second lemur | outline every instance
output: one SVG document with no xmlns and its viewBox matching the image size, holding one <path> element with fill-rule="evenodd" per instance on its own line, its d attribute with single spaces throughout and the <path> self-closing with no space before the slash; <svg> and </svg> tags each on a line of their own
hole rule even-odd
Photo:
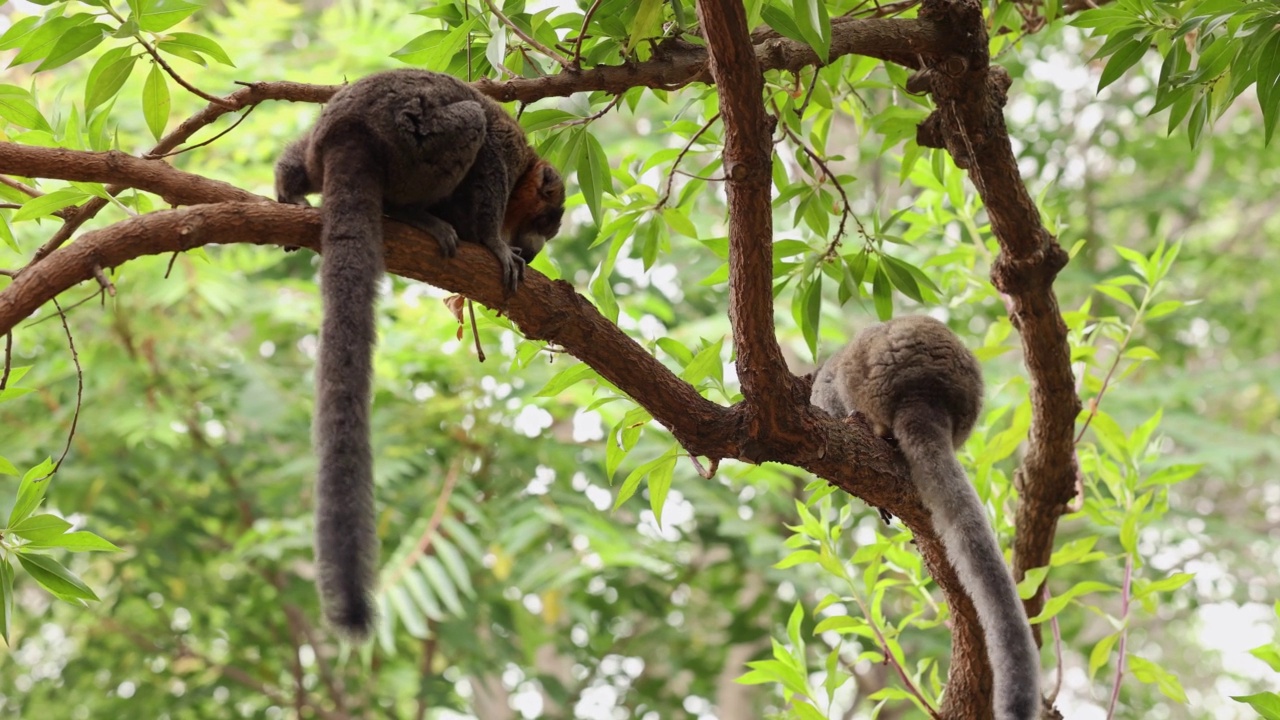
<svg viewBox="0 0 1280 720">
<path fill-rule="evenodd" d="M 316 377 L 316 406 L 313 434 L 319 465 L 316 486 L 316 535 L 317 581 L 326 616 L 335 629 L 356 640 L 368 635 L 375 617 L 372 594 L 376 574 L 378 541 L 376 533 L 369 420 L 377 286 L 383 270 L 383 215 L 433 234 L 446 258 L 455 254 L 459 240 L 485 245 L 497 258 L 506 290 L 515 291 L 527 264 L 559 229 L 566 191 L 559 173 L 535 153 L 518 123 L 492 100 L 452 76 L 420 70 L 403 69 L 373 74 L 339 90 L 325 107 L 312 130 L 284 150 L 276 166 L 276 188 L 279 201 L 304 204 L 307 193 L 321 192 L 323 216 L 321 282 L 323 312 Z"/>
<path fill-rule="evenodd" d="M 945 324 L 926 316 L 906 316 L 866 328 L 819 369 L 814 381 L 810 402 L 839 418 L 860 412 L 881 437 L 894 436 L 909 465 L 913 481 L 965 589 L 976 607 L 994 677 L 994 708 L 996 720 L 1032 720 L 1039 716 L 1039 655 L 1016 588 L 982 504 L 954 454 L 974 428 L 982 404 L 983 380 L 977 359 Z"/>
</svg>

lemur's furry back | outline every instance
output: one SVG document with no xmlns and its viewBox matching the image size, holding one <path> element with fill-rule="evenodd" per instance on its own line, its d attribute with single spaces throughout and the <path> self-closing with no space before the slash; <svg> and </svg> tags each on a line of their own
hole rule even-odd
<svg viewBox="0 0 1280 720">
<path fill-rule="evenodd" d="M 817 371 L 810 401 L 837 417 L 861 412 L 880 436 L 894 436 L 910 467 L 912 479 L 967 593 L 976 607 L 995 681 L 994 706 L 996 720 L 1033 720 L 1039 716 L 1040 698 L 1038 687 L 1039 654 L 1013 580 L 979 498 L 953 453 L 970 435 L 982 405 L 983 381 L 978 360 L 944 324 L 926 316 L 907 316 L 866 328 Z"/>
<path fill-rule="evenodd" d="M 382 224 L 384 214 L 434 235 L 445 257 L 454 255 L 459 240 L 482 244 L 497 257 L 505 287 L 514 292 L 527 264 L 558 230 L 563 211 L 564 185 L 557 171 L 534 153 L 521 127 L 499 105 L 456 78 L 427 71 L 404 69 L 370 75 L 335 93 L 310 132 L 285 150 L 276 165 L 276 188 L 279 201 L 306 204 L 306 194 L 321 192 L 323 219 L 321 281 L 323 312 L 316 380 L 316 407 L 313 433 L 319 464 L 316 488 L 316 533 L 317 579 L 327 618 L 336 629 L 357 640 L 368 635 L 375 617 L 372 590 L 378 568 L 370 432 L 372 356 L 376 336 L 374 307 L 383 266 Z"/>
</svg>

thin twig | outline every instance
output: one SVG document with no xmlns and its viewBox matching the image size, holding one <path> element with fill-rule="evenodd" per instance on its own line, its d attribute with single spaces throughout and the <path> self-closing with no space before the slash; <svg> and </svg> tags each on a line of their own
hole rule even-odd
<svg viewBox="0 0 1280 720">
<path fill-rule="evenodd" d="M 719 459 L 713 458 L 711 460 L 709 469 L 703 466 L 696 455 L 689 455 L 697 473 L 704 479 L 710 480 L 714 477 L 718 469 Z"/>
<path fill-rule="evenodd" d="M 1061 690 L 1064 676 L 1063 642 L 1058 615 L 1054 615 L 1050 622 L 1054 640 L 1054 647 L 1056 663 L 1055 682 L 1054 688 L 1048 699 L 1049 705 L 1053 705 Z M 1043 583 L 1043 601 L 1046 605 L 1050 597 L 1048 583 Z"/>
<path fill-rule="evenodd" d="M 65 313 L 55 296 L 52 301 L 61 320 L 68 343 L 76 373 L 77 387 L 75 408 L 64 448 L 59 458 L 51 470 L 42 480 L 46 479 L 56 473 L 69 451 L 75 434 L 82 405 L 83 393 L 83 371 L 78 358 L 78 353 L 75 346 L 73 335 L 69 327 Z"/>
<path fill-rule="evenodd" d="M 114 285 L 107 276 L 101 266 L 95 266 L 94 271 L 94 275 L 103 291 L 113 297 L 116 295 L 116 289 Z"/>
<path fill-rule="evenodd" d="M 460 459 L 455 459 L 447 472 L 444 484 L 431 517 L 415 548 L 404 559 L 392 574 L 385 580 L 384 587 L 393 587 L 412 564 L 429 550 L 436 536 L 436 532 L 444 516 L 450 498 L 459 476 L 461 463 Z"/>
<path fill-rule="evenodd" d="M 675 173 L 688 178 L 700 180 L 708 182 L 723 182 L 727 179 L 725 175 L 707 176 L 698 175 L 691 172 L 680 170 L 676 170 Z"/>
<path fill-rule="evenodd" d="M 849 199 L 838 178 L 831 170 L 824 160 L 801 139 L 780 117 L 779 126 L 784 134 L 794 142 L 822 171 L 831 181 L 841 198 L 842 206 L 840 222 L 837 230 L 823 257 L 833 255 L 844 234 L 848 218 L 853 217 L 864 237 L 868 234 L 858 219 L 853 215 Z M 774 106 L 775 114 L 781 114 L 775 102 Z M 818 184 L 823 184 L 820 178 Z"/>
<path fill-rule="evenodd" d="M 662 209 L 669 198 L 672 191 L 674 175 L 681 161 L 690 150 L 692 146 L 716 121 L 720 119 L 720 113 L 717 112 L 690 138 L 676 158 L 668 175 L 663 195 L 656 204 L 656 209 Z"/>
<path fill-rule="evenodd" d="M 588 124 L 598 119 L 617 106 L 623 95 L 615 95 L 611 101 L 600 111 L 589 116 L 568 120 L 558 124 L 548 129 L 556 129 L 578 125 L 583 125 Z"/>
<path fill-rule="evenodd" d="M 3 371 L 0 375 L 0 391 L 5 389 L 11 373 L 12 364 L 12 331 L 5 334 L 5 346 Z"/>
<path fill-rule="evenodd" d="M 42 196 L 44 193 L 35 188 L 12 178 L 6 175 L 0 175 L 0 183 L 15 189 L 33 198 Z"/>
<path fill-rule="evenodd" d="M 918 700 L 931 718 L 937 720 L 941 717 L 935 708 L 930 705 L 908 675 L 905 668 L 899 664 L 896 658 L 889 649 L 887 641 L 869 609 L 860 596 L 856 592 L 852 592 L 851 596 L 860 608 L 867 623 L 877 638 L 877 643 L 884 657 L 884 662 L 892 666 L 906 687 L 907 691 Z"/>
<path fill-rule="evenodd" d="M 64 308 L 64 312 L 69 313 L 76 308 L 97 297 L 105 297 L 100 289 L 87 296 L 70 304 Z M 46 315 L 38 319 L 26 323 L 23 327 L 28 328 L 33 327 L 49 320 L 53 319 L 57 315 Z"/>
<path fill-rule="evenodd" d="M 258 105 L 254 104 L 246 107 L 245 112 L 241 115 L 227 128 L 205 141 L 178 149 L 171 152 L 159 154 L 145 154 L 141 157 L 148 159 L 160 159 L 178 155 L 202 147 L 209 145 L 227 134 L 233 130 L 246 118 L 247 118 Z"/>
<path fill-rule="evenodd" d="M 139 34 L 134 37 L 144 49 L 153 59 L 172 79 L 189 92 L 209 102 L 229 108 L 235 107 L 228 101 L 203 91 L 186 81 L 166 62 L 157 50 L 144 38 Z"/>
<path fill-rule="evenodd" d="M 1124 673 L 1127 641 L 1127 631 L 1133 563 L 1132 556 L 1127 554 L 1122 590 L 1122 621 L 1124 625 L 1117 646 L 1118 657 L 1116 672 L 1107 712 L 1106 720 L 1113 718 Z"/>
<path fill-rule="evenodd" d="M 808 105 L 811 100 L 819 80 L 819 68 L 814 67 L 814 73 L 813 78 L 806 92 L 805 97 L 800 106 L 795 109 L 796 118 L 802 118 Z"/>
<path fill-rule="evenodd" d="M 166 270 L 163 276 L 163 279 L 169 279 L 171 272 L 175 265 L 176 261 L 180 254 L 179 252 L 174 252 L 171 256 L 167 265 Z"/>
<path fill-rule="evenodd" d="M 1089 413 L 1075 437 L 1073 444 L 1079 444 L 1084 434 L 1099 411 L 1101 401 L 1108 390 L 1114 374 L 1132 337 L 1135 330 L 1142 321 L 1147 306 L 1153 294 L 1154 286 L 1147 290 L 1141 303 L 1135 312 L 1133 321 L 1126 330 L 1126 335 L 1116 349 L 1116 353 L 1096 396 L 1088 402 Z"/>
<path fill-rule="evenodd" d="M 508 27 L 527 44 L 536 49 L 559 64 L 563 68 L 568 70 L 572 67 L 570 61 L 554 50 L 542 44 L 516 26 L 514 22 L 499 10 L 492 0 L 485 0 L 486 5 L 493 14 L 500 22 Z"/>
<path fill-rule="evenodd" d="M 438 635 L 430 632 L 423 642 L 423 655 L 420 668 L 419 679 L 424 682 L 430 677 L 436 653 Z M 429 707 L 426 692 L 420 692 L 416 714 L 416 720 L 424 720 Z M 427 619 L 429 628 L 431 621 Z"/>
<path fill-rule="evenodd" d="M 322 681 L 326 687 L 337 711 L 345 717 L 348 713 L 345 695 L 345 690 L 339 678 L 335 676 L 331 665 L 319 651 L 320 641 L 316 634 L 313 626 L 307 621 L 306 616 L 296 604 L 286 603 L 284 607 L 286 613 L 299 627 L 307 642 L 315 651 L 316 664 L 319 670 Z M 276 586 L 283 591 L 284 582 L 280 581 Z"/>
<path fill-rule="evenodd" d="M 470 318 L 472 332 L 477 354 L 478 361 L 483 363 L 486 359 L 478 334 L 478 329 L 475 315 L 473 302 L 468 298 L 466 303 Z"/>
<path fill-rule="evenodd" d="M 595 0 L 585 13 L 582 25 L 578 35 L 575 41 L 573 54 L 572 67 L 576 69 L 580 67 L 581 51 L 582 42 L 587 33 L 587 29 L 593 16 L 601 4 L 601 0 Z"/>
</svg>

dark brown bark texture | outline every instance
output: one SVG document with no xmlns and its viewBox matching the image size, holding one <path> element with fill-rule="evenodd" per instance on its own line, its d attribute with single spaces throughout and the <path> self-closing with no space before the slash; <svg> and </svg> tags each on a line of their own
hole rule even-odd
<svg viewBox="0 0 1280 720">
<path fill-rule="evenodd" d="M 811 48 L 762 29 L 750 34 L 738 0 L 705 0 L 696 6 L 706 47 L 678 39 L 661 42 L 650 61 L 564 72 L 544 78 L 476 83 L 494 98 L 527 102 L 593 89 L 617 93 L 636 86 L 671 89 L 695 82 L 716 83 L 725 130 L 725 169 L 730 218 L 730 286 L 728 304 L 744 400 L 731 408 L 709 402 L 610 322 L 568 284 L 531 271 L 515 294 L 504 294 L 494 258 L 480 246 L 463 244 L 454 260 L 444 261 L 433 238 L 388 220 L 385 230 L 387 271 L 464 295 L 507 314 L 529 337 L 553 341 L 586 363 L 648 410 L 690 453 L 710 458 L 791 464 L 828 480 L 848 493 L 897 516 L 912 530 L 925 563 L 953 611 L 953 647 L 949 682 L 940 718 L 990 718 L 992 678 L 976 613 L 955 575 L 898 453 L 858 419 L 833 419 L 807 402 L 808 382 L 786 370 L 773 326 L 770 177 L 773 123 L 762 107 L 762 72 L 821 64 Z M 1059 514 L 1074 493 L 1075 467 L 1072 431 L 1079 404 L 1071 374 L 1067 339 L 1051 284 L 1067 257 L 1044 226 L 1018 173 L 1002 114 L 1009 82 L 1004 70 L 990 66 L 980 4 L 975 0 L 924 0 L 917 20 L 838 18 L 833 24 L 832 57 L 858 53 L 918 69 L 908 88 L 932 94 L 938 109 L 918 129 L 921 145 L 944 148 L 968 171 L 987 208 L 1001 251 L 991 273 L 1021 334 L 1031 388 L 1033 420 L 1026 458 L 1017 474 L 1022 500 L 1017 511 L 1016 573 L 1047 563 Z M 323 102 L 338 88 L 285 82 L 251 83 L 182 123 L 143 159 L 119 153 L 94 153 L 0 144 L 0 174 L 111 183 L 110 189 L 136 188 L 155 193 L 171 204 L 191 206 L 128 219 L 62 243 L 103 206 L 92 201 L 73 214 L 0 295 L 0 335 L 9 331 L 60 293 L 141 255 L 178 252 L 213 243 L 246 243 L 319 248 L 320 214 L 314 209 L 282 205 L 218 181 L 177 170 L 160 159 L 220 116 L 268 100 Z"/>
</svg>

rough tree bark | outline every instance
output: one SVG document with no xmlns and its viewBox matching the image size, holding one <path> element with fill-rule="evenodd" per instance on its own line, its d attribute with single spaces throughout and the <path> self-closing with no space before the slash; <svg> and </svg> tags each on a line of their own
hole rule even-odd
<svg viewBox="0 0 1280 720">
<path fill-rule="evenodd" d="M 730 209 L 730 313 L 744 401 L 730 408 L 709 402 L 618 329 L 568 284 L 532 272 L 516 294 L 504 296 L 492 256 L 478 246 L 463 245 L 454 261 L 443 262 L 433 238 L 392 222 L 386 224 L 387 270 L 458 293 L 505 312 L 528 336 L 558 343 L 637 401 L 693 455 L 793 464 L 898 517 L 914 532 L 922 557 L 953 611 L 953 648 L 949 682 L 941 718 L 990 718 L 992 678 L 974 608 L 965 595 L 895 450 L 858 421 L 835 420 L 807 404 L 807 383 L 787 372 L 774 336 L 771 288 L 770 120 L 763 109 L 761 73 L 821 64 L 811 48 L 762 29 L 749 34 L 741 2 L 706 0 L 697 4 L 706 48 L 676 38 L 659 44 L 651 60 L 499 83 L 483 80 L 476 87 L 499 99 L 529 102 L 591 89 L 617 93 L 636 86 L 670 89 L 696 82 L 718 83 L 725 130 L 725 168 Z M 1002 115 L 1009 76 L 989 64 L 987 36 L 978 0 L 923 0 L 918 19 L 841 19 L 833 25 L 831 58 L 858 53 L 918 69 L 908 89 L 932 93 L 938 108 L 919 128 L 920 145 L 945 148 L 971 177 L 986 206 L 1001 253 L 992 270 L 993 283 L 1006 297 L 1011 318 L 1021 335 L 1034 404 L 1027 456 L 1017 474 L 1022 500 L 1018 509 L 1015 560 L 1018 576 L 1048 560 L 1058 517 L 1074 493 L 1075 467 L 1072 431 L 1079 404 L 1070 373 L 1069 348 L 1051 284 L 1066 255 L 1044 227 L 1019 175 Z M 112 183 L 113 190 L 134 186 L 188 208 L 155 212 L 83 234 L 65 247 L 61 245 L 106 204 L 95 199 L 74 213 L 0 294 L 0 335 L 60 293 L 140 255 L 176 252 L 216 242 L 288 245 L 319 249 L 319 214 L 315 210 L 278 204 L 221 182 L 178 171 L 158 159 L 222 115 L 267 100 L 324 101 L 338 88 L 287 83 L 251 84 L 185 121 L 144 158 L 0 144 L 0 174 Z"/>
</svg>

